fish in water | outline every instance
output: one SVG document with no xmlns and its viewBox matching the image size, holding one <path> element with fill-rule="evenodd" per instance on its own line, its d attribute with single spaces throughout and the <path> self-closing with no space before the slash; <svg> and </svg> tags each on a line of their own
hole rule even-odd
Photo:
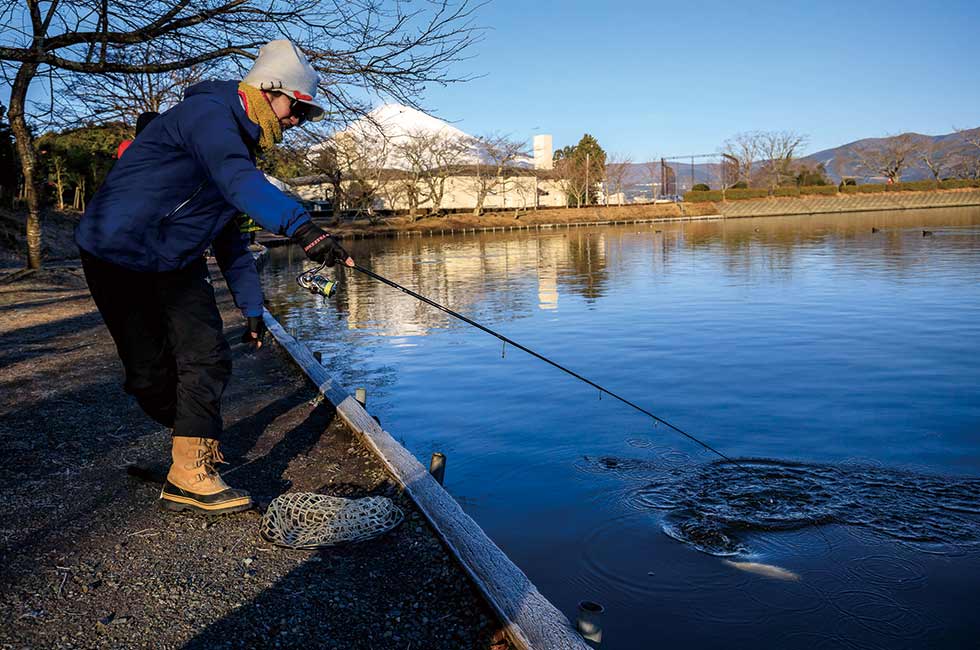
<svg viewBox="0 0 980 650">
<path fill-rule="evenodd" d="M 724 560 L 724 563 L 740 570 L 775 579 L 790 581 L 796 581 L 800 580 L 800 576 L 792 571 L 776 566 L 762 563 Z"/>
</svg>

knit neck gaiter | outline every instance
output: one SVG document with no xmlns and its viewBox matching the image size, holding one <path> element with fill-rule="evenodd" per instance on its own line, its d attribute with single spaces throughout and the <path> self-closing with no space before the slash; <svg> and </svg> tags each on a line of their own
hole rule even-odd
<svg viewBox="0 0 980 650">
<path fill-rule="evenodd" d="M 238 85 L 239 95 L 243 96 L 246 113 L 249 119 L 260 127 L 261 132 L 258 144 L 260 150 L 264 153 L 269 151 L 278 143 L 282 141 L 282 128 L 279 120 L 270 104 L 259 89 L 243 82 Z"/>
</svg>

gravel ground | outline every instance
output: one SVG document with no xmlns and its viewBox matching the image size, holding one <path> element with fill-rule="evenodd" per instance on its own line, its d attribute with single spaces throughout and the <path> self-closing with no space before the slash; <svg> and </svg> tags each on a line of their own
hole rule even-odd
<svg viewBox="0 0 980 650">
<path fill-rule="evenodd" d="M 342 496 L 388 495 L 405 511 L 406 521 L 378 540 L 313 552 L 279 549 L 258 537 L 259 514 L 255 511 L 215 518 L 161 512 L 155 507 L 160 485 L 128 476 L 126 466 L 137 461 L 164 471 L 169 455 L 169 434 L 143 415 L 121 388 L 121 369 L 111 340 L 89 297 L 79 269 L 73 267 L 0 276 L 0 508 L 0 648 L 237 647 L 407 648 L 507 648 L 494 615 L 415 509 L 374 458 L 334 416 L 332 406 L 314 402 L 316 394 L 274 344 L 250 355 L 238 341 L 242 323 L 224 291 L 219 294 L 236 368 L 224 401 L 226 476 L 233 486 L 249 489 L 261 505 L 285 491 L 313 491 Z"/>
</svg>

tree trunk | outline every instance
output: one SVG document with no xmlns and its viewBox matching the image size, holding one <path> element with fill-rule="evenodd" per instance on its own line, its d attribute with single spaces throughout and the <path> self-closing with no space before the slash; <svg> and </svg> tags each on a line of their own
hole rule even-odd
<svg viewBox="0 0 980 650">
<path fill-rule="evenodd" d="M 15 140 L 16 149 L 24 179 L 24 192 L 28 210 L 26 229 L 28 269 L 40 269 L 42 262 L 41 256 L 42 240 L 39 197 L 35 178 L 36 160 L 32 138 L 26 122 L 25 105 L 27 90 L 37 70 L 37 63 L 23 63 L 18 71 L 11 89 L 9 117 Z"/>
<path fill-rule="evenodd" d="M 63 195 L 65 190 L 62 170 L 63 162 L 59 156 L 53 156 L 52 159 L 55 171 L 55 181 L 56 189 L 58 194 L 57 199 L 59 210 L 64 210 L 64 200 Z"/>
<path fill-rule="evenodd" d="M 485 199 L 486 193 L 482 192 L 478 187 L 476 199 L 476 204 L 472 213 L 474 217 L 481 217 L 483 210 L 483 206 Z"/>
<path fill-rule="evenodd" d="M 339 170 L 331 174 L 331 184 L 333 188 L 332 218 L 339 221 L 341 214 L 341 194 L 342 190 L 341 183 L 341 175 Z"/>
</svg>

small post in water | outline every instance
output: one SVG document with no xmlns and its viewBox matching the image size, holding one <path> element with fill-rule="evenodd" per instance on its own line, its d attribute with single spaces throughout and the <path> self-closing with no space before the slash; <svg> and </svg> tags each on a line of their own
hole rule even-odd
<svg viewBox="0 0 980 650">
<path fill-rule="evenodd" d="M 444 454 L 440 452 L 434 452 L 431 458 L 429 471 L 430 473 L 440 485 L 443 485 L 445 472 L 445 464 L 446 460 Z"/>
<path fill-rule="evenodd" d="M 355 399 L 363 406 L 361 407 L 366 407 L 366 389 L 362 387 L 358 387 L 355 391 Z"/>
<path fill-rule="evenodd" d="M 584 639 L 591 641 L 597 644 L 601 643 L 602 639 L 601 614 L 604 612 L 604 607 L 597 603 L 588 600 L 579 602 L 578 607 L 578 616 L 576 625 L 577 629 Z"/>
</svg>

